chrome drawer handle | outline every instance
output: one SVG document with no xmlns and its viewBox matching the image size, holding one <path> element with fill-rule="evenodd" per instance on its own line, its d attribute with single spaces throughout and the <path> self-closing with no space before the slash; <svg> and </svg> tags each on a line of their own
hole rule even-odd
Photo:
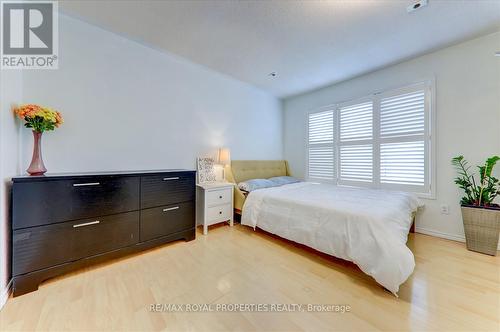
<svg viewBox="0 0 500 332">
<path fill-rule="evenodd" d="M 166 177 L 168 178 L 163 178 L 163 182 L 164 181 L 179 180 L 181 178 L 177 177 Z"/>
<path fill-rule="evenodd" d="M 91 186 L 96 186 L 101 184 L 98 182 L 92 182 L 90 183 L 79 183 L 73 184 L 74 187 Z"/>
<path fill-rule="evenodd" d="M 166 212 L 174 210 L 179 209 L 179 206 L 174 207 L 168 208 L 163 209 L 163 212 Z"/>
<path fill-rule="evenodd" d="M 97 221 L 90 222 L 79 224 L 73 225 L 73 228 L 75 228 L 87 226 L 98 224 L 101 222 L 97 220 Z"/>
</svg>

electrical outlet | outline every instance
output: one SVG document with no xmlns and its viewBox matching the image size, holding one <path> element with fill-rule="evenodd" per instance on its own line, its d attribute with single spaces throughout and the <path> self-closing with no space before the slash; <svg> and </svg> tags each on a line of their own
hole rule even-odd
<svg viewBox="0 0 500 332">
<path fill-rule="evenodd" d="M 440 206 L 441 214 L 446 214 L 447 216 L 450 212 L 449 209 L 449 205 L 445 204 L 443 204 Z"/>
</svg>

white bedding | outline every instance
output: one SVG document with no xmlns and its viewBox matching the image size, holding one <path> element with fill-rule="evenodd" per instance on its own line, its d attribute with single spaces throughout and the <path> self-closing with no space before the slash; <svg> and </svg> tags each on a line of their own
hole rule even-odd
<svg viewBox="0 0 500 332">
<path fill-rule="evenodd" d="M 244 204 L 241 224 L 253 227 L 258 227 L 264 230 L 295 242 L 303 244 L 322 252 L 353 262 L 359 266 L 362 271 L 371 276 L 379 283 L 396 295 L 399 287 L 412 274 L 415 264 L 413 254 L 406 245 L 407 238 L 412 221 L 411 215 L 421 204 L 415 195 L 407 193 L 355 188 L 305 182 L 281 186 L 256 190 L 249 194 Z"/>
</svg>

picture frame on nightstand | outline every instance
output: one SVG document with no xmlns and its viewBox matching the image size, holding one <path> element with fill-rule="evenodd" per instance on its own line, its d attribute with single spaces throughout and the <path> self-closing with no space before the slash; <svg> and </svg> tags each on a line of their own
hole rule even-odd
<svg viewBox="0 0 500 332">
<path fill-rule="evenodd" d="M 217 183 L 217 178 L 215 170 L 215 159 L 210 157 L 197 157 L 197 169 L 198 183 L 203 184 Z"/>
</svg>

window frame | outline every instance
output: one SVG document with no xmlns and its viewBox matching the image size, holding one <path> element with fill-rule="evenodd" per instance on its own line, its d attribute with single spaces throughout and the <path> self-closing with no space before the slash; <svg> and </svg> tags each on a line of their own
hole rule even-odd
<svg viewBox="0 0 500 332">
<path fill-rule="evenodd" d="M 415 193 L 421 198 L 436 199 L 436 106 L 436 97 L 435 78 L 424 80 L 402 86 L 372 93 L 367 96 L 325 106 L 306 112 L 306 131 L 305 146 L 306 150 L 305 161 L 306 179 L 317 182 L 332 183 L 338 185 L 403 191 Z M 428 189 L 422 192 L 409 190 L 411 185 L 380 183 L 380 152 L 381 144 L 386 143 L 409 142 L 413 140 L 408 136 L 402 138 L 380 137 L 380 114 L 381 100 L 393 96 L 416 91 L 420 89 L 424 90 L 425 95 L 424 100 L 425 105 L 424 118 L 424 135 L 414 137 L 416 141 L 421 141 L 423 136 L 425 160 L 424 186 Z M 373 116 L 372 123 L 372 140 L 356 141 L 355 145 L 371 141 L 372 147 L 372 183 L 364 182 L 341 180 L 340 175 L 340 148 L 342 144 L 340 140 L 340 108 L 372 101 Z M 309 118 L 311 114 L 323 112 L 333 109 L 334 115 L 334 140 L 333 144 L 335 165 L 334 177 L 333 181 L 323 181 L 309 177 Z"/>
</svg>

